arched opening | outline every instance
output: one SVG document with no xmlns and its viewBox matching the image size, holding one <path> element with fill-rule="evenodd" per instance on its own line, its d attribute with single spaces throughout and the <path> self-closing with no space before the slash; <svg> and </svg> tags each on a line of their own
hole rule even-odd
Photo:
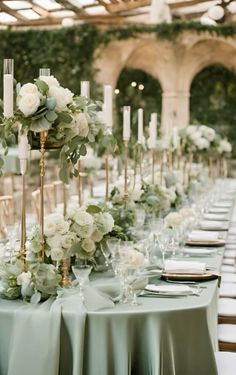
<svg viewBox="0 0 236 375">
<path fill-rule="evenodd" d="M 228 137 L 233 144 L 233 153 L 236 157 L 236 130 L 235 126 L 236 122 L 236 112 L 235 108 L 236 96 L 236 74 L 228 69 L 221 65 L 211 65 L 200 71 L 195 77 L 191 85 L 190 110 L 190 122 L 196 124 L 201 124 L 208 125 L 214 128 L 223 136 Z"/>
<path fill-rule="evenodd" d="M 137 112 L 138 108 L 144 108 L 144 126 L 148 126 L 151 112 L 158 112 L 158 123 L 160 127 L 161 113 L 162 89 L 160 83 L 153 77 L 142 70 L 136 69 L 124 68 L 119 77 L 115 91 L 115 102 L 117 121 L 116 120 L 115 131 L 116 135 L 120 138 L 122 135 L 122 107 L 130 104 L 132 113 L 132 136 L 137 138 Z"/>
</svg>

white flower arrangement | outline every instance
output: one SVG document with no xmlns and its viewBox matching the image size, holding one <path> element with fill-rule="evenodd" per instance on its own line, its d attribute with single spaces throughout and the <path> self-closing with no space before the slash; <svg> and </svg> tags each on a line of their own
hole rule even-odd
<svg viewBox="0 0 236 375">
<path fill-rule="evenodd" d="M 52 261 L 60 262 L 60 261 L 68 256 L 68 252 L 71 247 L 75 241 L 76 237 L 75 233 L 70 230 L 70 223 L 61 214 L 57 213 L 52 213 L 45 217 L 44 225 L 45 249 L 46 256 L 51 258 Z M 29 236 L 30 247 L 31 251 L 35 254 L 36 259 L 39 258 L 41 249 L 40 244 L 40 227 L 41 226 L 37 225 L 33 227 Z"/>
<path fill-rule="evenodd" d="M 48 144 L 60 148 L 60 177 L 64 182 L 68 182 L 69 177 L 77 175 L 77 162 L 80 157 L 86 155 L 86 145 L 95 143 L 96 137 L 101 137 L 105 136 L 105 129 L 98 116 L 100 108 L 100 103 L 91 100 L 83 97 L 76 96 L 68 89 L 61 86 L 54 76 L 43 77 L 34 80 L 34 83 L 27 83 L 22 86 L 17 83 L 16 90 L 16 107 L 13 117 L 9 118 L 4 118 L 0 128 L 0 141 L 7 153 L 7 147 L 5 139 L 10 139 L 14 144 L 16 141 L 14 133 L 19 124 L 21 124 L 21 133 L 27 135 L 31 148 L 39 147 L 39 138 L 36 133 L 43 131 L 48 131 L 47 140 Z"/>
<path fill-rule="evenodd" d="M 99 246 L 99 243 L 105 238 L 103 237 L 107 235 L 113 230 L 114 224 L 114 220 L 111 214 L 107 212 L 103 212 L 101 208 L 97 206 L 92 205 L 87 207 L 81 208 L 77 207 L 76 213 L 68 211 L 67 214 L 67 219 L 70 223 L 70 230 L 73 231 L 76 237 L 75 241 L 73 245 L 70 249 L 70 254 L 83 259 L 88 259 L 92 260 Z"/>
<path fill-rule="evenodd" d="M 194 152 L 198 151 L 203 152 L 208 151 L 210 148 L 215 147 L 215 142 L 217 142 L 217 135 L 214 129 L 204 125 L 199 126 L 195 125 L 188 125 L 188 126 L 180 130 L 180 134 L 182 142 L 183 149 L 187 152 Z"/>
<path fill-rule="evenodd" d="M 3 262 L 0 263 L 0 298 L 15 299 L 20 297 L 35 304 L 51 296 L 55 296 L 61 281 L 61 276 L 58 269 L 54 265 L 36 262 L 31 262 L 28 266 L 28 271 L 22 271 L 22 263 L 18 259 L 14 264 Z"/>
<path fill-rule="evenodd" d="M 232 151 L 232 146 L 228 140 L 226 139 L 221 139 L 220 141 L 217 149 L 220 155 L 226 155 L 231 153 Z"/>
</svg>

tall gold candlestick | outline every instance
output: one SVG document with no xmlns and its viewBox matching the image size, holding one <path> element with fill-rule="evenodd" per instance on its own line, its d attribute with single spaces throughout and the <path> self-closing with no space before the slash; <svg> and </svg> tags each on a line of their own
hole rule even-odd
<svg viewBox="0 0 236 375">
<path fill-rule="evenodd" d="M 47 139 L 48 133 L 47 131 L 43 131 L 41 132 L 40 133 L 40 151 L 41 155 L 40 162 L 40 218 L 41 238 L 40 242 L 41 248 L 41 258 L 43 262 L 44 260 L 45 254 L 45 250 L 44 229 L 44 186 L 45 166 L 45 143 Z"/>
<path fill-rule="evenodd" d="M 25 184 L 25 174 L 22 174 L 22 196 L 21 219 L 21 224 L 20 243 L 20 249 L 19 253 L 22 265 L 23 271 L 26 271 L 26 245 L 25 247 L 26 241 L 26 203 Z"/>
<path fill-rule="evenodd" d="M 152 159 L 152 184 L 154 184 L 155 180 L 155 149 L 153 148 L 151 149 Z"/>
<path fill-rule="evenodd" d="M 124 140 L 124 197 L 126 201 L 128 198 L 128 142 L 129 142 L 128 140 Z"/>
<path fill-rule="evenodd" d="M 105 198 L 105 202 L 108 202 L 109 198 L 109 155 L 110 154 L 106 153 L 105 160 L 105 167 L 106 179 L 106 183 Z"/>
</svg>

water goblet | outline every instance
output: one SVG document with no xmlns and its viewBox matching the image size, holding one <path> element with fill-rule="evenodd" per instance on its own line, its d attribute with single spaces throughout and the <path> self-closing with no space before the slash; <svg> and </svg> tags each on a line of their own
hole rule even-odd
<svg viewBox="0 0 236 375">
<path fill-rule="evenodd" d="M 76 264 L 72 266 L 72 270 L 74 274 L 74 275 L 79 282 L 79 294 L 83 302 L 84 302 L 84 285 L 93 267 L 87 264 Z"/>
</svg>

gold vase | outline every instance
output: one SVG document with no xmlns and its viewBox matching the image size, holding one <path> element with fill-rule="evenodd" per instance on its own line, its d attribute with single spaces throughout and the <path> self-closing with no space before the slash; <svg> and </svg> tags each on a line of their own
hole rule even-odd
<svg viewBox="0 0 236 375">
<path fill-rule="evenodd" d="M 71 283 L 71 281 L 69 277 L 69 273 L 71 261 L 70 257 L 66 257 L 62 259 L 61 268 L 60 266 L 61 271 L 62 279 L 61 283 L 62 287 L 66 288 L 70 287 Z"/>
</svg>

